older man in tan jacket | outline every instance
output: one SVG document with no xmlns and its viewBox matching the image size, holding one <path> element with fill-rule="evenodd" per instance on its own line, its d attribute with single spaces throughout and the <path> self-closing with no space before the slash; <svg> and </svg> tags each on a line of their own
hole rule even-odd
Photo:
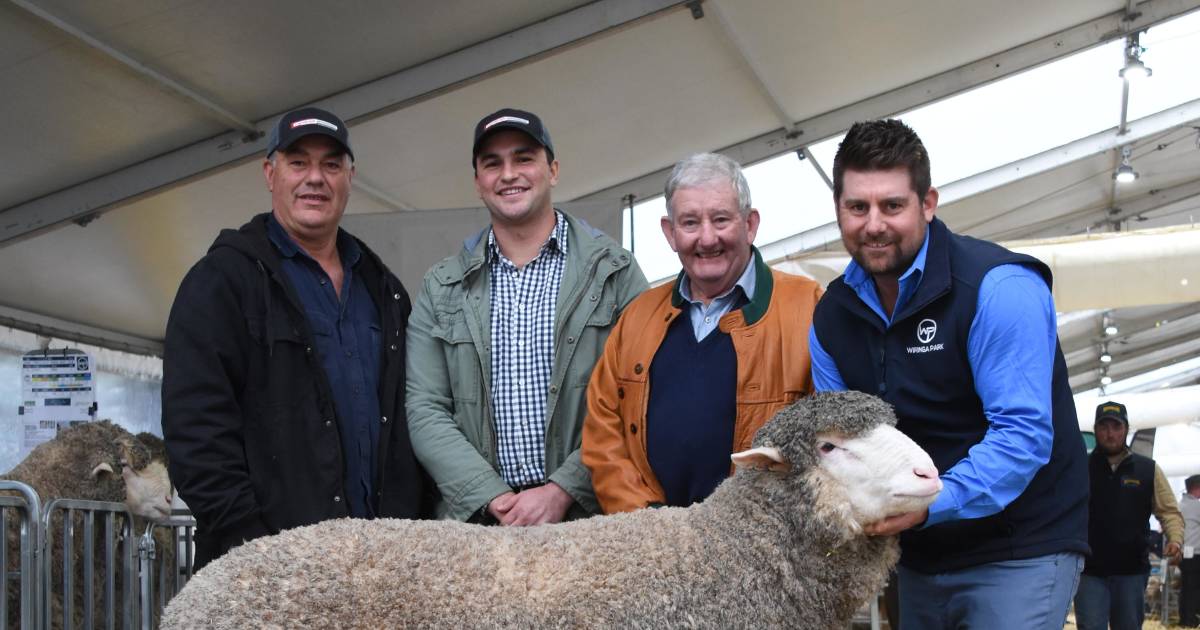
<svg viewBox="0 0 1200 630">
<path fill-rule="evenodd" d="M 812 391 L 807 338 L 813 310 L 822 290 L 815 281 L 769 269 L 753 244 L 760 218 L 751 204 L 748 186 L 737 162 L 716 154 L 698 154 L 677 163 L 665 187 L 668 215 L 661 220 L 662 231 L 684 267 L 674 282 L 645 291 L 626 308 L 608 340 L 588 386 L 588 414 L 583 427 L 582 461 L 591 470 L 596 496 L 605 514 L 661 505 L 685 506 L 705 499 L 731 471 L 729 453 L 748 448 L 755 432 L 779 409 Z"/>
</svg>

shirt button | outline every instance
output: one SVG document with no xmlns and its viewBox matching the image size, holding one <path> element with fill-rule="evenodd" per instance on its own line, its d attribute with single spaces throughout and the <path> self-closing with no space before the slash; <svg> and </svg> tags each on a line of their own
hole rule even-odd
<svg viewBox="0 0 1200 630">
<path fill-rule="evenodd" d="M 620 399 L 624 399 L 625 395 L 625 393 L 623 388 L 619 387 L 617 391 L 618 398 Z"/>
<path fill-rule="evenodd" d="M 573 344 L 575 342 L 575 338 L 573 336 L 569 336 L 567 339 L 567 343 L 569 344 Z"/>
<path fill-rule="evenodd" d="M 381 419 L 381 423 L 387 423 L 388 421 L 388 420 L 387 416 L 382 416 Z"/>
<path fill-rule="evenodd" d="M 332 424 L 332 420 L 328 420 L 328 418 L 324 423 L 326 427 L 331 427 L 333 423 Z"/>
<path fill-rule="evenodd" d="M 395 351 L 397 350 L 397 345 L 395 344 L 391 344 L 390 349 L 390 350 Z"/>
<path fill-rule="evenodd" d="M 518 379 L 517 381 L 517 385 L 522 386 L 524 385 L 524 379 Z"/>
<path fill-rule="evenodd" d="M 638 363 L 634 365 L 634 373 L 639 375 L 643 372 L 643 368 L 642 364 Z"/>
<path fill-rule="evenodd" d="M 327 284 L 327 281 L 324 279 L 320 279 L 319 283 L 323 286 Z"/>
<path fill-rule="evenodd" d="M 556 393 L 558 390 L 557 386 L 553 386 L 553 384 L 549 389 L 550 393 Z"/>
<path fill-rule="evenodd" d="M 593 302 L 598 300 L 598 295 L 594 294 L 593 294 L 588 298 Z"/>
<path fill-rule="evenodd" d="M 707 323 L 711 323 L 711 317 L 705 317 L 704 322 Z"/>
<path fill-rule="evenodd" d="M 349 350 L 348 350 L 346 351 L 345 352 L 345 356 L 349 358 L 353 357 L 353 352 Z"/>
<path fill-rule="evenodd" d="M 393 296 L 395 300 L 400 300 L 401 298 L 401 294 L 399 293 L 395 293 L 394 296 Z"/>
<path fill-rule="evenodd" d="M 306 355 L 311 355 L 313 351 L 311 346 L 306 346 L 305 351 Z"/>
<path fill-rule="evenodd" d="M 333 499 L 335 503 L 340 503 L 341 501 L 341 497 L 337 495 L 335 495 Z"/>
</svg>

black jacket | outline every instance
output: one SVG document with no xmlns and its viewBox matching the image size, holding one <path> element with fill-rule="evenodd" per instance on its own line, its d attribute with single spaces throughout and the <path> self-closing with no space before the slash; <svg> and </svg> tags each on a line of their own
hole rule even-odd
<svg viewBox="0 0 1200 630">
<path fill-rule="evenodd" d="M 245 540 L 345 515 L 343 456 L 330 386 L 314 347 L 312 332 L 296 294 L 282 271 L 279 255 L 266 236 L 267 214 L 258 215 L 238 230 L 223 230 L 207 253 L 184 277 L 170 314 L 165 339 L 162 396 L 163 432 L 169 454 L 171 479 L 197 519 L 196 569 Z M 401 283 L 360 240 L 364 255 L 357 268 L 377 305 L 383 330 L 380 387 L 380 427 L 375 513 L 384 517 L 419 518 L 431 514 L 433 490 L 412 452 L 405 416 L 405 337 L 411 302 Z"/>
</svg>

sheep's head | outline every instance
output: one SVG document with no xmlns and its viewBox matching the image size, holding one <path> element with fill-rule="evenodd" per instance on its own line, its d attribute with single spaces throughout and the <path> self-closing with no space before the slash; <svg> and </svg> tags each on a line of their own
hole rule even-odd
<svg viewBox="0 0 1200 630">
<path fill-rule="evenodd" d="M 895 515 L 925 509 L 941 489 L 938 472 L 928 454 L 894 427 L 896 420 L 891 407 L 878 398 L 857 392 L 816 393 L 782 410 L 757 433 L 752 449 L 732 455 L 736 465 L 798 480 L 813 488 L 818 498 L 816 507 L 845 522 L 852 533 L 858 533 L 864 525 Z"/>
<path fill-rule="evenodd" d="M 161 439 L 148 433 L 133 436 L 122 428 L 107 421 L 98 421 L 72 427 L 55 439 L 84 447 L 93 485 L 90 491 L 94 500 L 124 502 L 133 514 L 156 520 L 164 519 L 170 516 L 173 491 L 167 472 L 165 447 Z"/>
</svg>

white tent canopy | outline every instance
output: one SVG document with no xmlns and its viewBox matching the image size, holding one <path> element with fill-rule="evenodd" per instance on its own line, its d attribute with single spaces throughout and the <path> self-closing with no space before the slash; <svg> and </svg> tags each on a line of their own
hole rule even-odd
<svg viewBox="0 0 1200 630">
<path fill-rule="evenodd" d="M 1148 0 L 1130 5 L 1118 0 L 869 3 L 772 0 L 558 0 L 432 1 L 300 6 L 279 0 L 250 3 L 15 0 L 0 5 L 0 82 L 13 87 L 0 96 L 0 114 L 11 123 L 0 156 L 8 167 L 0 179 L 0 323 L 152 354 L 160 352 L 167 313 L 181 277 L 218 233 L 269 207 L 259 164 L 268 127 L 281 112 L 307 104 L 328 107 L 350 122 L 358 173 L 346 225 L 378 247 L 413 291 L 422 271 L 486 222 L 476 206 L 467 152 L 476 119 L 501 106 L 525 107 L 544 117 L 563 167 L 555 200 L 584 202 L 590 221 L 615 234 L 623 205 L 658 194 L 668 166 L 690 152 L 719 149 L 747 164 L 797 150 L 814 162 L 810 148 L 843 132 L 855 120 L 901 113 L 1180 17 L 1200 7 L 1200 0 Z M 944 185 L 941 215 L 955 230 L 997 240 L 1069 235 L 1148 216 L 1138 228 L 1186 222 L 1200 195 L 1200 151 L 1181 138 L 1200 120 L 1200 105 L 1192 101 L 1112 129 Z M 777 258 L 837 247 L 835 230 L 828 226 L 763 247 Z M 1143 179 L 1117 193 L 1109 179 L 1118 147 L 1135 146 Z M 1022 125 L 1022 120 L 966 120 L 960 121 L 964 137 L 986 128 Z M 1078 340 L 1064 338 L 1064 349 L 1095 347 L 1096 329 L 1077 326 Z"/>
</svg>

